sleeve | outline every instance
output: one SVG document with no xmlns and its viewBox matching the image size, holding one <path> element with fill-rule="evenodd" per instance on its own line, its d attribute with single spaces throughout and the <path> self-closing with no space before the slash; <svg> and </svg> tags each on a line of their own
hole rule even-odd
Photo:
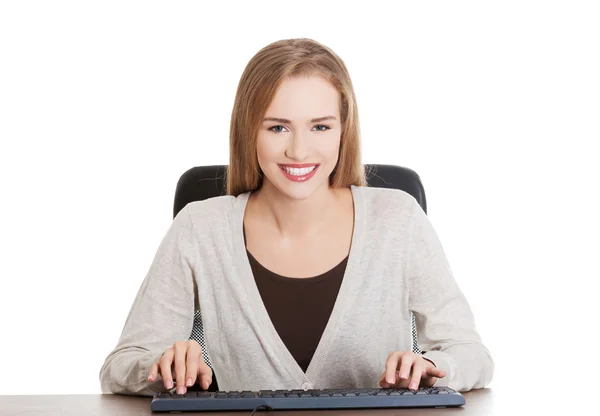
<svg viewBox="0 0 600 416">
<path fill-rule="evenodd" d="M 484 387 L 491 382 L 495 365 L 490 353 L 483 344 L 476 328 L 471 308 L 454 278 L 443 248 L 436 232 L 427 216 L 418 203 L 413 201 L 412 221 L 409 226 L 410 240 L 408 247 L 406 270 L 409 281 L 409 308 L 415 316 L 419 347 L 425 351 L 423 358 L 427 359 L 446 372 L 446 376 L 437 380 L 435 385 L 447 386 L 461 392 Z"/>
<path fill-rule="evenodd" d="M 116 347 L 107 357 L 100 371 L 101 392 L 150 396 L 165 389 L 161 378 L 151 383 L 147 379 L 151 365 L 161 356 L 165 349 L 176 341 L 189 339 L 194 319 L 196 285 L 194 274 L 196 254 L 192 223 L 187 205 L 178 213 L 161 243 L 145 278 L 134 300 Z"/>
</svg>

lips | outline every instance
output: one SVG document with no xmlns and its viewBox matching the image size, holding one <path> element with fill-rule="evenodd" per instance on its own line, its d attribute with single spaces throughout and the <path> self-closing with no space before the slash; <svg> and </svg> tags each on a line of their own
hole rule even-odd
<svg viewBox="0 0 600 416">
<path fill-rule="evenodd" d="M 313 177 L 318 169 L 319 165 L 317 164 L 288 164 L 284 165 L 279 165 L 280 169 L 284 175 L 289 179 L 296 182 L 304 182 L 308 180 Z"/>
<path fill-rule="evenodd" d="M 318 165 L 311 165 L 300 167 L 293 166 L 287 165 L 281 165 L 280 167 L 286 172 L 289 174 L 296 176 L 301 176 L 306 175 L 313 171 L 317 166 Z"/>
</svg>

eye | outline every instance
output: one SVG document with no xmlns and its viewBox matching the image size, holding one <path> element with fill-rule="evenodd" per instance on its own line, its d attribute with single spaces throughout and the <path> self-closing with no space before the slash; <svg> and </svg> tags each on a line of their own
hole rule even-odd
<svg viewBox="0 0 600 416">
<path fill-rule="evenodd" d="M 278 133 L 282 131 L 280 131 L 272 130 L 280 127 L 283 128 L 283 126 L 279 125 L 276 126 L 274 126 L 268 129 L 270 131 L 271 131 Z"/>
<path fill-rule="evenodd" d="M 320 131 L 326 131 L 330 129 L 330 127 L 325 125 L 318 125 L 315 127 L 322 127 L 325 129 L 321 130 L 317 130 Z"/>
</svg>

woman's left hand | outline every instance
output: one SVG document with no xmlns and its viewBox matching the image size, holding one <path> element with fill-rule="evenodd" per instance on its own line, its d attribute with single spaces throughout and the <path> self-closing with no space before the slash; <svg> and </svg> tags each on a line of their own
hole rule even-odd
<svg viewBox="0 0 600 416">
<path fill-rule="evenodd" d="M 445 377 L 446 373 L 442 370 L 438 369 L 432 362 L 410 351 L 397 351 L 390 354 L 386 362 L 385 370 L 382 374 L 379 383 L 382 388 L 408 388 L 412 390 L 416 390 L 420 387 L 429 387 L 433 386 L 437 379 Z"/>
</svg>

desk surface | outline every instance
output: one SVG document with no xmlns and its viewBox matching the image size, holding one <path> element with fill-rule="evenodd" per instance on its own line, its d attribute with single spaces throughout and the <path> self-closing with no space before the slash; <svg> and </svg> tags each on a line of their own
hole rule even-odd
<svg viewBox="0 0 600 416">
<path fill-rule="evenodd" d="M 0 396 L 0 416 L 29 416 L 38 415 L 53 416 L 57 415 L 68 416 L 94 415 L 99 416 L 116 416 L 159 415 L 159 413 L 152 413 L 150 409 L 151 397 L 142 397 L 106 394 L 96 395 L 26 395 Z M 484 416 L 493 414 L 494 410 L 493 401 L 493 394 L 491 389 L 480 389 L 464 393 L 466 403 L 463 407 L 457 408 L 436 409 L 432 408 L 422 409 L 392 409 L 304 411 L 287 410 L 283 411 L 257 411 L 254 415 L 280 415 L 284 416 L 305 415 L 326 415 L 331 416 L 353 414 L 402 415 L 442 415 L 459 413 L 463 416 Z M 218 412 L 184 413 L 186 414 L 242 416 L 247 412 Z"/>
</svg>

